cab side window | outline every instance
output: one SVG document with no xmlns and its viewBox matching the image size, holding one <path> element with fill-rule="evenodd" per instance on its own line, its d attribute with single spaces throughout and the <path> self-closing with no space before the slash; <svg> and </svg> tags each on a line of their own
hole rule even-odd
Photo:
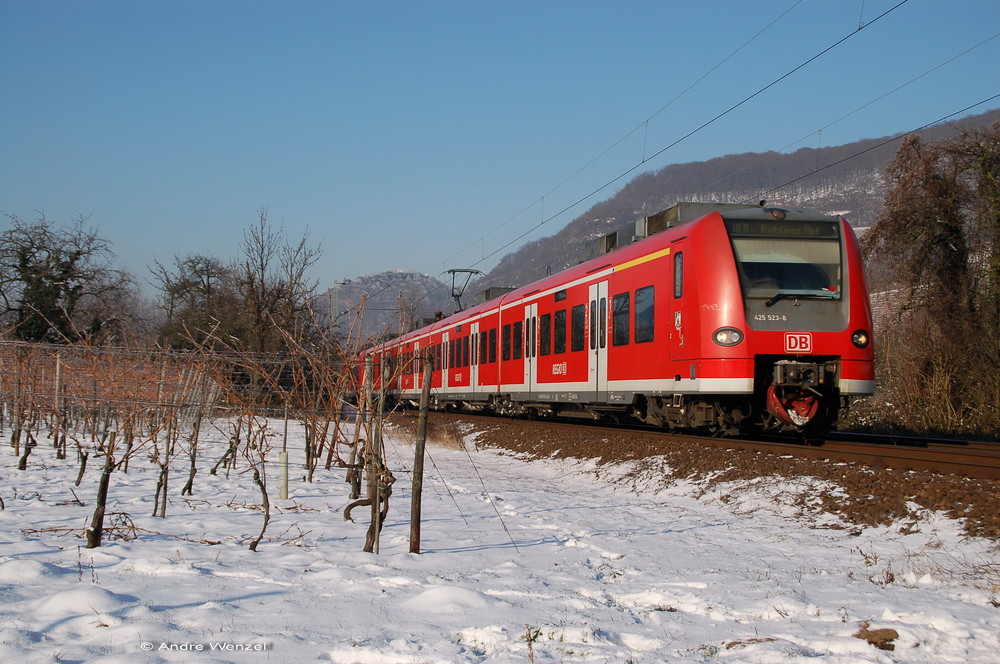
<svg viewBox="0 0 1000 664">
<path fill-rule="evenodd" d="M 683 295 L 683 252 L 679 252 L 674 255 L 674 298 L 681 298 Z"/>
</svg>

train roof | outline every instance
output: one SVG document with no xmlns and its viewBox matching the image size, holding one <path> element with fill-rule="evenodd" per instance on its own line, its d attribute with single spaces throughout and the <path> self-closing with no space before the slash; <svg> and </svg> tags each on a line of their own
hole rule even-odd
<svg viewBox="0 0 1000 664">
<path fill-rule="evenodd" d="M 563 270 L 446 317 L 377 346 L 400 344 L 445 329 L 462 324 L 469 319 L 474 319 L 518 302 L 536 293 L 554 290 L 584 278 L 588 275 L 648 255 L 664 248 L 680 236 L 690 231 L 692 225 L 718 215 L 725 219 L 755 220 L 830 221 L 841 217 L 802 210 L 728 204 L 680 203 L 664 211 L 645 219 L 646 223 L 653 219 L 666 220 L 661 229 L 646 237 Z"/>
</svg>

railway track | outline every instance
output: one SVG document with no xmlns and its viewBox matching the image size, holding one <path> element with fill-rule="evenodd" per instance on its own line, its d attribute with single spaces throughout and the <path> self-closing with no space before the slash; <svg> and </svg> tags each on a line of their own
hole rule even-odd
<svg viewBox="0 0 1000 664">
<path fill-rule="evenodd" d="M 890 468 L 920 470 L 959 475 L 972 478 L 995 480 L 1000 479 L 1000 443 L 974 442 L 944 439 L 833 432 L 820 439 L 810 440 L 808 445 L 784 446 L 784 450 L 792 449 L 790 453 L 802 456 L 860 463 L 877 468 Z"/>
<path fill-rule="evenodd" d="M 603 423 L 551 421 L 531 423 L 539 426 L 590 432 L 596 436 L 604 432 L 619 434 L 628 433 L 657 440 L 651 449 L 668 448 L 671 440 L 715 447 L 745 449 L 771 454 L 863 464 L 875 468 L 891 468 L 907 470 L 923 470 L 978 479 L 1000 480 L 1000 442 L 965 441 L 948 439 L 837 432 L 803 442 L 774 437 L 765 439 L 721 438 L 671 433 L 645 427 L 619 426 L 610 427 Z M 473 422 L 480 421 L 494 426 L 510 420 L 493 416 L 465 414 L 447 415 L 435 413 L 434 418 L 451 418 Z"/>
</svg>

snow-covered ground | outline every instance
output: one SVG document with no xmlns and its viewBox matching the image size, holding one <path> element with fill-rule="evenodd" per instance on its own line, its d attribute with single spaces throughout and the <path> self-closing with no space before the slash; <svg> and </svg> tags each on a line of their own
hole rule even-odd
<svg viewBox="0 0 1000 664">
<path fill-rule="evenodd" d="M 362 553 L 368 509 L 355 510 L 356 523 L 343 522 L 341 511 L 348 501 L 342 470 L 318 473 L 310 485 L 294 472 L 289 500 L 277 500 L 277 469 L 269 470 L 274 515 L 257 554 L 246 545 L 260 530 L 259 493 L 248 475 L 210 476 L 214 457 L 203 460 L 192 497 L 180 497 L 184 464 L 178 463 L 171 480 L 167 518 L 152 518 L 156 468 L 133 459 L 130 471 L 112 476 L 110 511 L 128 513 L 140 536 L 88 550 L 78 535 L 91 517 L 100 467 L 93 459 L 81 487 L 75 488 L 76 461 L 57 461 L 44 440 L 21 472 L 9 452 L 0 461 L 0 495 L 7 505 L 0 518 L 0 662 L 323 662 L 356 663 L 519 662 L 784 662 L 794 657 L 816 662 L 995 662 L 1000 656 L 999 555 L 995 543 L 965 538 L 956 522 L 928 513 L 915 525 L 846 530 L 822 516 L 803 524 L 787 496 L 809 489 L 809 482 L 767 482 L 705 491 L 685 482 L 659 492 L 612 482 L 630 467 L 602 468 L 598 479 L 593 462 L 529 461 L 489 451 L 431 447 L 424 493 L 423 554 L 408 554 L 409 474 L 413 447 L 391 437 L 388 456 L 398 479 L 378 555 Z M 854 636 L 867 624 L 869 630 L 896 630 L 891 652 Z M 222 540 L 214 546 L 177 538 Z M 74 504 L 73 489 L 86 506 Z"/>
</svg>

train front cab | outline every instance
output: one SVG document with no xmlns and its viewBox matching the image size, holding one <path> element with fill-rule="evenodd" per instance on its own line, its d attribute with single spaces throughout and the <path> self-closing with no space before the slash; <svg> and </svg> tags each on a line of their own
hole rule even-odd
<svg viewBox="0 0 1000 664">
<path fill-rule="evenodd" d="M 834 424 L 843 398 L 871 394 L 874 386 L 871 314 L 860 253 L 852 228 L 841 218 L 769 208 L 723 213 L 724 226 L 732 251 L 744 311 L 745 339 L 739 339 L 742 331 L 734 325 L 734 338 L 716 331 L 714 341 L 719 344 L 745 345 L 744 356 L 753 359 L 754 403 L 766 407 L 765 428 L 821 429 Z"/>
</svg>

